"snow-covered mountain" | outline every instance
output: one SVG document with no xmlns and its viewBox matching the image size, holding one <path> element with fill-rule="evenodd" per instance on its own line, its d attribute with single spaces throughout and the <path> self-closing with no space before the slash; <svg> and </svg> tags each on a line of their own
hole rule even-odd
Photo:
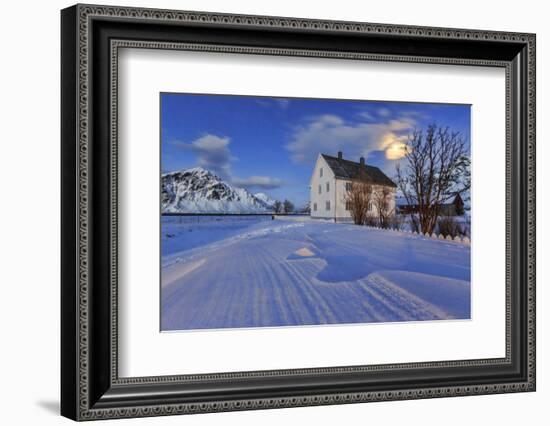
<svg viewBox="0 0 550 426">
<path fill-rule="evenodd" d="M 262 213 L 272 211 L 272 205 L 262 197 L 258 198 L 250 193 L 246 189 L 234 187 L 211 172 L 200 167 L 163 174 L 161 178 L 161 205 L 163 213 Z"/>
<path fill-rule="evenodd" d="M 265 207 L 272 210 L 274 208 L 276 201 L 268 196 L 268 195 L 264 193 L 259 193 L 254 194 L 255 198 L 265 205 Z"/>
</svg>

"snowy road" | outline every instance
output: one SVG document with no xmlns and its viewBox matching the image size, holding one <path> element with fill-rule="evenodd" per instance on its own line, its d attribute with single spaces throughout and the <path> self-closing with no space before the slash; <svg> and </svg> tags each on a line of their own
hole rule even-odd
<svg viewBox="0 0 550 426">
<path fill-rule="evenodd" d="M 470 246 L 462 244 L 350 225 L 305 221 L 276 220 L 254 222 L 235 231 L 231 236 L 199 246 L 190 243 L 190 249 L 173 252 L 162 259 L 161 330 L 171 330 L 356 323 L 470 318 Z M 175 238 L 186 238 L 186 233 L 180 233 Z"/>
</svg>

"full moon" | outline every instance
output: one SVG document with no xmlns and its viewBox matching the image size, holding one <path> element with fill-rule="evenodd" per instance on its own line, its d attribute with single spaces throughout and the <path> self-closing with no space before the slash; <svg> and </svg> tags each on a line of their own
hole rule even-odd
<svg viewBox="0 0 550 426">
<path fill-rule="evenodd" d="M 387 159 L 392 160 L 396 160 L 400 159 L 404 157 L 406 153 L 406 149 L 407 149 L 405 144 L 400 142 L 394 142 L 386 149 L 385 154 Z"/>
</svg>

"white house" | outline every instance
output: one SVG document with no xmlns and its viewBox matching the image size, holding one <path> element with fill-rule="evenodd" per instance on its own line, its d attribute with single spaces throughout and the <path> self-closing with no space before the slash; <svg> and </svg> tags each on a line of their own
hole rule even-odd
<svg viewBox="0 0 550 426">
<path fill-rule="evenodd" d="M 329 218 L 338 221 L 351 221 L 351 215 L 345 198 L 347 190 L 350 186 L 353 179 L 357 179 L 361 175 L 365 182 L 372 185 L 373 191 L 378 191 L 385 187 L 390 190 L 389 201 L 389 210 L 393 212 L 395 208 L 395 196 L 396 184 L 377 167 L 366 165 L 363 156 L 358 163 L 344 159 L 341 150 L 336 158 L 325 154 L 318 155 L 310 181 L 310 209 L 312 218 Z M 375 216 L 377 212 L 373 202 L 369 208 L 369 214 Z"/>
</svg>

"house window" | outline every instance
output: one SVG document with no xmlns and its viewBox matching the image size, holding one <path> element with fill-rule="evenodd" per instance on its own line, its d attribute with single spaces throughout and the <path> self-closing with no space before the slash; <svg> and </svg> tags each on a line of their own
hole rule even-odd
<svg viewBox="0 0 550 426">
<path fill-rule="evenodd" d="M 317 211 L 317 203 L 314 203 L 313 206 L 313 210 L 316 211 Z"/>
<path fill-rule="evenodd" d="M 351 191 L 352 187 L 352 186 L 351 182 L 347 182 L 346 181 L 345 186 L 346 191 Z"/>
<path fill-rule="evenodd" d="M 320 168 L 320 177 L 323 177 L 323 168 Z"/>
<path fill-rule="evenodd" d="M 352 210 L 351 209 L 351 203 L 350 201 L 346 201 L 345 206 L 346 211 Z"/>
<path fill-rule="evenodd" d="M 322 187 L 320 184 L 318 187 L 318 193 L 321 194 L 322 192 Z"/>
<path fill-rule="evenodd" d="M 329 211 L 330 209 L 330 201 L 326 201 L 326 210 Z"/>
<path fill-rule="evenodd" d="M 326 191 L 329 192 L 330 190 L 330 186 L 328 181 L 326 184 Z"/>
</svg>

